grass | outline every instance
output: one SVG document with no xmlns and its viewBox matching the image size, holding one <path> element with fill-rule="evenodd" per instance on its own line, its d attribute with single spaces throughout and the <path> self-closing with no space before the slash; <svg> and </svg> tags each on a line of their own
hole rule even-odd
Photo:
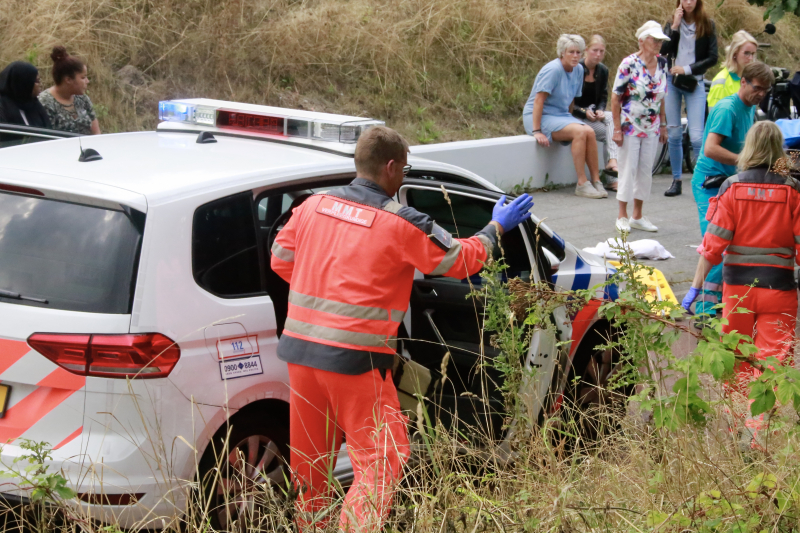
<svg viewBox="0 0 800 533">
<path fill-rule="evenodd" d="M 435 142 L 523 133 L 520 114 L 538 68 L 555 56 L 555 43 L 560 33 L 603 34 L 609 43 L 606 63 L 614 69 L 621 58 L 637 49 L 633 31 L 648 18 L 664 22 L 672 10 L 672 1 L 610 0 L 334 0 L 78 0 L 5 0 L 0 15 L 0 63 L 26 58 L 45 70 L 50 67 L 49 52 L 54 44 L 65 44 L 71 52 L 85 58 L 90 66 L 90 97 L 108 110 L 100 122 L 104 131 L 127 131 L 153 128 L 156 122 L 156 104 L 159 99 L 199 96 L 381 118 L 415 142 Z M 742 0 L 726 0 L 718 10 L 712 0 L 705 3 L 713 13 L 723 45 L 734 31 L 744 28 L 756 35 L 763 27 L 761 11 Z M 778 23 L 778 35 L 762 38 L 774 46 L 761 54 L 769 63 L 793 68 L 800 58 L 800 25 L 791 14 Z M 136 86 L 120 81 L 117 72 L 131 64 L 146 75 L 145 83 Z"/>
</svg>

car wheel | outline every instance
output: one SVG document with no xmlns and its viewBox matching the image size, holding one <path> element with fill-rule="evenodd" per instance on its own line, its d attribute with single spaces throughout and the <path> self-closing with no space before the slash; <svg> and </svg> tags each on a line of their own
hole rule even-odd
<svg viewBox="0 0 800 533">
<path fill-rule="evenodd" d="M 267 510 L 285 506 L 289 475 L 289 438 L 288 417 L 266 416 L 253 410 L 248 413 L 240 413 L 232 417 L 230 424 L 223 425 L 207 448 L 199 465 L 199 472 L 204 499 L 202 509 L 208 509 L 208 519 L 215 530 L 231 531 L 238 522 L 240 530 L 259 523 Z"/>
</svg>

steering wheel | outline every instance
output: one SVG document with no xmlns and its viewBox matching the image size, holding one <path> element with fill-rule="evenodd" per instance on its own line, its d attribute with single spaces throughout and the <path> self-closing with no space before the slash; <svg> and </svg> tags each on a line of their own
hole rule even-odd
<svg viewBox="0 0 800 533">
<path fill-rule="evenodd" d="M 278 233 L 288 222 L 292 215 L 292 207 L 285 212 L 280 215 L 270 227 L 267 234 L 267 241 L 268 249 L 271 255 L 271 250 Z"/>
<path fill-rule="evenodd" d="M 280 215 L 270 227 L 267 233 L 267 245 L 271 255 L 271 250 L 278 233 L 286 224 L 291 217 L 294 209 L 302 204 L 305 200 L 311 196 L 311 194 L 306 193 L 300 195 L 292 201 L 291 205 L 285 212 Z"/>
</svg>

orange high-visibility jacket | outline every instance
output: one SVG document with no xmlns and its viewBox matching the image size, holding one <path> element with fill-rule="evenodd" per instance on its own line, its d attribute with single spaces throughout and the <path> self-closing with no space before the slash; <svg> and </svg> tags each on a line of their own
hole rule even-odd
<svg viewBox="0 0 800 533">
<path fill-rule="evenodd" d="M 720 188 L 717 197 L 711 199 L 707 215 L 710 223 L 703 241 L 703 256 L 713 264 L 723 263 L 723 282 L 729 285 L 750 285 L 755 282 L 757 287 L 786 291 L 796 289 L 793 266 L 800 263 L 800 185 L 793 177 L 785 177 L 768 172 L 766 168 L 753 168 L 728 178 Z"/>
<path fill-rule="evenodd" d="M 272 247 L 271 265 L 274 271 L 290 284 L 288 315 L 278 349 L 279 358 L 288 362 L 345 374 L 360 374 L 375 368 L 391 368 L 394 361 L 397 331 L 409 304 L 415 268 L 426 274 L 439 275 L 462 279 L 478 272 L 493 253 L 497 238 L 495 226 L 489 225 L 469 239 L 454 239 L 428 216 L 394 201 L 376 183 L 357 177 L 350 185 L 322 194 L 313 195 L 295 209 L 288 223 L 279 233 Z"/>
</svg>

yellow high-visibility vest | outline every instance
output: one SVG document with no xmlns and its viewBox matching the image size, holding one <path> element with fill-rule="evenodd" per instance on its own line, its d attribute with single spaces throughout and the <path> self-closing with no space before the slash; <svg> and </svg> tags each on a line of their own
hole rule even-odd
<svg viewBox="0 0 800 533">
<path fill-rule="evenodd" d="M 741 82 L 739 75 L 730 72 L 724 67 L 713 79 L 707 99 L 708 107 L 711 108 L 722 99 L 732 95 L 738 93 Z"/>
</svg>

